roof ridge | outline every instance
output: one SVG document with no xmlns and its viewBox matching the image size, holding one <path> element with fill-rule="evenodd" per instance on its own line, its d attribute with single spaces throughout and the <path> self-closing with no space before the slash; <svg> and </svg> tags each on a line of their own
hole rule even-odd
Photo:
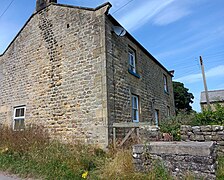
<svg viewBox="0 0 224 180">
<path fill-rule="evenodd" d="M 220 91 L 224 91 L 224 89 L 221 89 L 217 90 L 211 90 L 207 92 L 215 92 Z M 200 92 L 203 93 L 205 93 L 205 91 Z"/>
</svg>

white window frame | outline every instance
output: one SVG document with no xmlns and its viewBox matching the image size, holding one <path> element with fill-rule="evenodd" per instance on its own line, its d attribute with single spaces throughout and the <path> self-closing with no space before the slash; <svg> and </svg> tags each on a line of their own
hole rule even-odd
<svg viewBox="0 0 224 180">
<path fill-rule="evenodd" d="M 135 52 L 133 49 L 129 48 L 128 53 L 129 66 L 129 70 L 135 73 L 136 73 L 136 58 L 135 55 L 136 57 Z M 133 58 L 133 62 L 132 64 L 132 60 Z"/>
<path fill-rule="evenodd" d="M 167 77 L 164 73 L 163 77 L 164 91 L 167 92 L 168 92 L 168 86 L 167 81 Z"/>
<path fill-rule="evenodd" d="M 131 114 L 132 112 L 132 121 L 136 123 L 140 122 L 139 121 L 139 97 L 135 95 L 132 94 L 131 101 L 132 109 Z M 134 114 L 136 114 L 136 117 L 134 117 Z"/>
<path fill-rule="evenodd" d="M 23 120 L 24 122 L 24 126 L 25 124 L 25 120 L 26 106 L 16 106 L 18 107 L 14 107 L 13 118 L 13 130 L 16 131 L 24 130 L 24 128 L 15 129 L 15 121 L 18 121 Z M 16 117 L 16 110 L 18 110 L 19 109 L 24 109 L 24 114 L 25 115 L 21 116 Z"/>
<path fill-rule="evenodd" d="M 159 124 L 159 111 L 160 110 L 156 109 L 154 111 L 155 124 L 158 128 Z"/>
</svg>

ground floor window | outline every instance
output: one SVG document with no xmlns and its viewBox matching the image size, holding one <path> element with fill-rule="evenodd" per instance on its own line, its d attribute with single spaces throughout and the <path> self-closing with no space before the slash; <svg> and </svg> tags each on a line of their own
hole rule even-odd
<svg viewBox="0 0 224 180">
<path fill-rule="evenodd" d="M 158 126 L 159 126 L 159 110 L 157 109 L 156 108 L 154 113 L 155 113 L 154 117 L 155 115 L 155 125 Z"/>
<path fill-rule="evenodd" d="M 13 124 L 13 129 L 16 130 L 23 130 L 25 127 L 25 121 L 24 123 L 25 119 L 25 114 L 26 108 L 25 106 L 21 106 L 19 107 L 15 107 L 14 109 Z"/>
<path fill-rule="evenodd" d="M 170 108 L 171 107 L 167 106 L 167 115 L 169 118 L 170 114 Z"/>
<path fill-rule="evenodd" d="M 135 122 L 139 122 L 139 97 L 135 95 L 132 95 L 132 100 L 131 98 L 132 104 L 132 121 Z"/>
</svg>

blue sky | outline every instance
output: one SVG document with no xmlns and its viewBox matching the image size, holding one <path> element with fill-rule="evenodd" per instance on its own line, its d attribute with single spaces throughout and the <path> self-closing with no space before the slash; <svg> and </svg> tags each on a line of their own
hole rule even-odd
<svg viewBox="0 0 224 180">
<path fill-rule="evenodd" d="M 189 91 L 193 93 L 195 97 L 193 107 L 195 110 L 200 111 L 199 101 L 200 99 L 200 92 L 204 90 L 199 61 L 199 55 L 203 57 L 205 68 L 208 88 L 209 90 L 224 89 L 224 0 L 121 0 L 111 0 L 112 7 L 110 13 L 156 58 L 169 70 L 175 70 L 174 80 L 183 82 Z M 0 54 L 2 54 L 12 40 L 35 10 L 35 0 L 14 0 L 8 10 L 3 14 L 12 0 L 1 0 L 0 13 Z M 58 0 L 58 3 L 78 6 L 95 7 L 105 2 L 104 0 Z"/>
</svg>

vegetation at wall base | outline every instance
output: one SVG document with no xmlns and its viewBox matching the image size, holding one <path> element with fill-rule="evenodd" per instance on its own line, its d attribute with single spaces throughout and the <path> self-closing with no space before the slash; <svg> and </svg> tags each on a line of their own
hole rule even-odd
<svg viewBox="0 0 224 180">
<path fill-rule="evenodd" d="M 160 131 L 164 133 L 169 133 L 173 136 L 173 140 L 178 141 L 180 141 L 181 137 L 180 132 L 180 126 L 183 125 L 190 124 L 194 123 L 195 119 L 195 114 L 194 112 L 190 114 L 187 112 L 182 111 L 177 114 L 177 116 L 170 117 L 166 119 L 163 120 L 160 125 Z"/>
<path fill-rule="evenodd" d="M 130 150 L 116 150 L 105 152 L 101 149 L 92 146 L 88 146 L 78 142 L 74 144 L 63 144 L 57 141 L 50 141 L 47 132 L 44 131 L 44 128 L 31 126 L 24 131 L 13 131 L 8 128 L 0 128 L 0 170 L 19 175 L 22 177 L 31 177 L 35 179 L 61 179 L 70 180 L 89 179 L 93 180 L 102 179 L 106 180 L 111 179 L 121 180 L 125 179 L 136 180 L 155 179 L 156 176 L 159 179 L 172 179 L 162 165 L 156 164 L 154 169 L 147 173 L 139 173 L 135 172 L 132 162 L 132 154 Z"/>
<path fill-rule="evenodd" d="M 223 180 L 224 178 L 224 156 L 220 156 L 219 158 L 218 156 L 218 167 L 216 175 L 217 173 L 217 180 Z"/>
<path fill-rule="evenodd" d="M 161 163 L 155 162 L 149 172 L 140 173 L 135 171 L 132 161 L 132 154 L 130 149 L 123 149 L 111 150 L 105 153 L 103 150 L 96 147 L 84 145 L 82 143 L 70 144 L 63 144 L 57 141 L 50 141 L 47 132 L 46 133 L 42 127 L 31 127 L 24 131 L 15 132 L 7 128 L 0 128 L 0 170 L 15 174 L 25 178 L 30 177 L 36 179 L 45 179 L 76 180 L 87 179 L 96 180 L 100 179 L 104 180 L 156 180 L 171 180 L 173 178 Z M 220 162 L 217 176 L 219 180 L 224 178 L 224 156 L 219 159 Z M 186 179 L 190 179 L 188 176 Z"/>
<path fill-rule="evenodd" d="M 178 141 L 181 139 L 180 134 L 180 126 L 183 125 L 197 126 L 206 125 L 224 125 L 224 107 L 218 104 L 217 103 L 214 107 L 213 111 L 209 110 L 203 110 L 203 112 L 198 113 L 194 112 L 188 113 L 190 112 L 183 111 L 179 111 L 179 113 L 175 116 L 164 119 L 162 121 L 160 125 L 160 131 L 164 133 L 169 133 L 173 136 L 174 140 Z"/>
<path fill-rule="evenodd" d="M 202 125 L 224 125 L 224 107 L 219 104 L 217 104 L 215 105 L 213 110 L 208 110 L 204 109 L 203 112 L 199 113 L 197 113 L 195 117 L 195 122 L 196 120 L 197 124 Z"/>
</svg>

